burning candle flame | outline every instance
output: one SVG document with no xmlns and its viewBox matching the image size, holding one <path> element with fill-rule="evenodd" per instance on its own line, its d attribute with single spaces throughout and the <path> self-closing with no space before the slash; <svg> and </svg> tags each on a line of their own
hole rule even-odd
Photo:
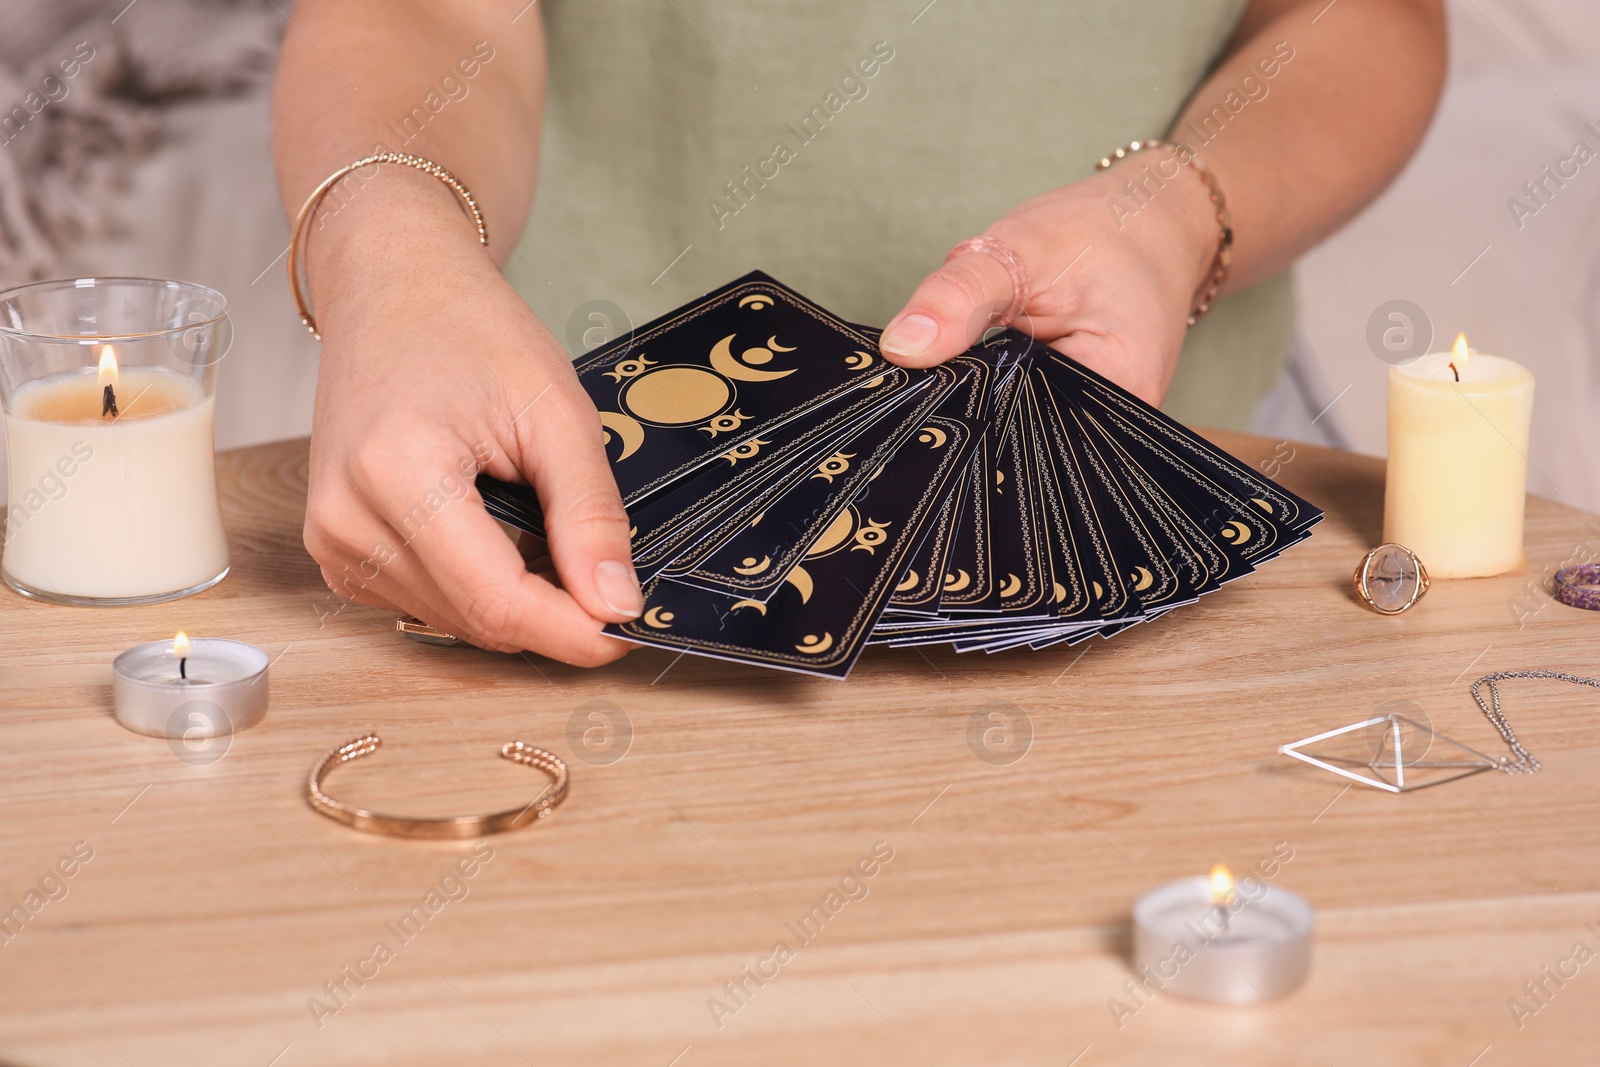
<svg viewBox="0 0 1600 1067">
<path fill-rule="evenodd" d="M 1228 867 L 1219 863 L 1212 868 L 1209 877 L 1210 894 L 1213 903 L 1218 906 L 1226 906 L 1233 900 L 1235 889 L 1235 881 Z"/>
<path fill-rule="evenodd" d="M 188 657 L 190 650 L 190 642 L 185 633 L 181 631 L 176 634 L 173 643 L 173 654 L 181 658 Z"/>
<path fill-rule="evenodd" d="M 1469 350 L 1466 337 L 1464 333 L 1459 333 L 1452 350 L 1452 358 L 1449 364 L 1450 368 L 1454 373 L 1456 381 L 1460 381 L 1462 375 L 1467 368 L 1469 359 Z"/>
<path fill-rule="evenodd" d="M 119 378 L 119 369 L 114 350 L 110 344 L 101 346 L 99 361 L 99 385 L 102 389 L 109 384 L 114 390 L 120 385 Z"/>
</svg>

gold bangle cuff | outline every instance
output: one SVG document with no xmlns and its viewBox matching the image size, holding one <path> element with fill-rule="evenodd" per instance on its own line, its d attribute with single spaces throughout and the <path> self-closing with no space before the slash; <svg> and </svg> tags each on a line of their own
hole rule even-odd
<svg viewBox="0 0 1600 1067">
<path fill-rule="evenodd" d="M 346 743 L 328 755 L 313 768 L 308 780 L 308 798 L 312 807 L 321 814 L 361 831 L 405 838 L 454 839 L 474 837 L 511 830 L 547 817 L 567 797 L 569 782 L 568 767 L 560 758 L 545 750 L 517 741 L 502 746 L 502 758 L 541 770 L 551 778 L 552 784 L 524 806 L 490 814 L 432 818 L 423 818 L 385 815 L 339 801 L 328 795 L 322 788 L 323 779 L 334 768 L 377 751 L 382 742 L 378 736 L 369 734 Z"/>
<path fill-rule="evenodd" d="M 474 221 L 480 246 L 488 247 L 487 224 L 471 192 L 446 168 L 426 158 L 400 153 L 380 152 L 356 161 L 341 168 L 324 180 L 306 199 L 295 220 L 288 255 L 288 270 L 291 293 L 302 322 L 317 340 L 321 338 L 304 291 L 302 261 L 306 240 L 306 229 L 319 204 L 336 184 L 357 170 L 386 163 L 408 166 L 433 176 L 445 184 L 456 196 L 463 210 Z"/>
</svg>

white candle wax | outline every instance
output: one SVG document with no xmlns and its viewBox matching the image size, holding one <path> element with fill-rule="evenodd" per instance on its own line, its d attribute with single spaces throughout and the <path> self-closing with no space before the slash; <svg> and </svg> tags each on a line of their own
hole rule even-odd
<svg viewBox="0 0 1600 1067">
<path fill-rule="evenodd" d="M 149 642 L 126 650 L 113 661 L 113 696 L 116 719 L 129 730 L 153 736 L 190 739 L 208 738 L 240 731 L 258 723 L 267 713 L 269 659 L 263 650 L 242 642 L 211 638 L 194 638 L 185 651 L 170 641 Z"/>
<path fill-rule="evenodd" d="M 1436 353 L 1390 368 L 1388 398 L 1388 459 L 1383 540 L 1402 544 L 1416 553 L 1432 578 L 1458 578 L 1497 575 L 1524 567 L 1523 528 L 1528 444 L 1535 380 L 1527 368 L 1504 358 L 1470 352 L 1464 362 L 1454 353 Z M 1462 378 L 1458 383 L 1450 365 L 1454 360 Z"/>
<path fill-rule="evenodd" d="M 1246 1003 L 1282 995 L 1300 986 L 1308 975 L 1314 912 L 1302 898 L 1288 891 L 1245 879 L 1231 904 L 1218 906 L 1213 900 L 1211 882 L 1203 876 L 1176 881 L 1150 891 L 1135 904 L 1133 966 L 1153 989 L 1216 1002 Z"/>
<path fill-rule="evenodd" d="M 47 596 L 117 601 L 157 599 L 211 585 L 228 571 L 228 553 L 217 500 L 213 448 L 213 402 L 192 379 L 155 367 L 122 368 L 117 389 L 120 414 L 114 419 L 101 417 L 102 386 L 94 371 L 56 375 L 21 386 L 5 416 L 11 499 L 3 561 L 6 578 L 15 586 Z"/>
</svg>

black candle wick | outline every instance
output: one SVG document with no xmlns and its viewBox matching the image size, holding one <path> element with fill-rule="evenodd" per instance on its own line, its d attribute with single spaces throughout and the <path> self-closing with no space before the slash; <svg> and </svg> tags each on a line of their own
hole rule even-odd
<svg viewBox="0 0 1600 1067">
<path fill-rule="evenodd" d="M 103 387 L 102 417 L 117 417 L 119 413 L 115 391 L 113 385 L 108 383 Z"/>
<path fill-rule="evenodd" d="M 187 657 L 180 657 L 180 662 L 179 666 L 180 674 L 180 679 L 186 680 L 187 676 L 186 671 L 186 665 Z"/>
</svg>

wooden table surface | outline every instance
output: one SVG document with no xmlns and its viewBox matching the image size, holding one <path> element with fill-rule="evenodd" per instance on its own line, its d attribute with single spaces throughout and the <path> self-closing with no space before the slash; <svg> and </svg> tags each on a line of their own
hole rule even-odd
<svg viewBox="0 0 1600 1067">
<path fill-rule="evenodd" d="M 307 448 L 301 441 L 226 454 L 221 474 L 235 569 L 220 587 L 188 601 L 137 609 L 77 610 L 0 594 L 0 910 L 22 904 L 27 920 L 0 934 L 0 1063 L 21 1065 L 588 1064 L 695 1067 L 714 1064 L 1232 1064 L 1480 1067 L 1595 1062 L 1600 946 L 1600 692 L 1551 682 L 1506 682 L 1508 715 L 1546 769 L 1534 777 L 1488 774 L 1402 797 L 1357 787 L 1276 754 L 1277 745 L 1410 702 L 1443 733 L 1496 754 L 1500 743 L 1468 697 L 1468 683 L 1488 671 L 1544 667 L 1600 675 L 1600 617 L 1552 602 L 1544 586 L 1554 564 L 1600 545 L 1600 521 L 1552 502 L 1529 500 L 1526 574 L 1437 584 L 1414 612 L 1384 619 L 1352 601 L 1349 571 L 1380 534 L 1382 467 L 1377 460 L 1221 433 L 1218 440 L 1329 511 L 1311 541 L 1199 604 L 1087 647 L 989 656 L 871 649 L 847 683 L 828 682 L 644 649 L 603 670 L 405 641 L 385 611 L 337 605 L 300 544 Z M 1217 860 L 1245 870 L 1277 850 L 1293 854 L 1275 879 L 1318 909 L 1312 977 L 1302 989 L 1266 1006 L 1226 1007 L 1128 995 L 1129 907 L 1150 885 L 1204 872 Z M 255 642 L 274 656 L 268 720 L 226 743 L 194 751 L 124 731 L 110 716 L 110 661 L 117 650 L 179 630 Z M 407 842 L 352 832 L 307 807 L 304 776 L 325 752 L 372 728 L 386 747 L 333 779 L 341 796 L 415 814 L 486 810 L 526 800 L 543 779 L 495 755 L 512 738 L 552 748 L 573 766 L 571 799 L 543 824 L 478 843 Z M 830 901 L 849 868 L 874 854 L 892 857 Z M 796 936 L 797 923 L 820 904 L 829 918 Z"/>
</svg>

